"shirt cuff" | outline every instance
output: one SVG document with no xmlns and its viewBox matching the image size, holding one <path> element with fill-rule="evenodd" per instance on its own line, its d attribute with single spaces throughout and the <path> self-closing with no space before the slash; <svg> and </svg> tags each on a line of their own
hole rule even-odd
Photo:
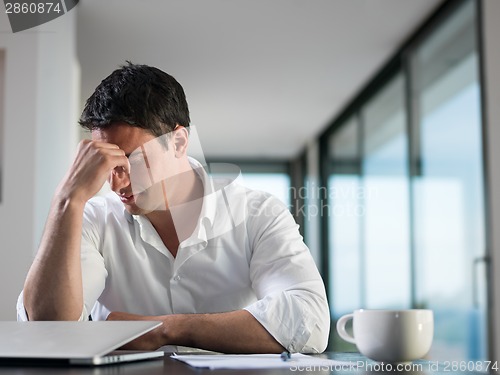
<svg viewBox="0 0 500 375">
<path fill-rule="evenodd" d="M 310 311 L 305 311 L 299 298 L 287 292 L 281 292 L 276 294 L 268 296 L 244 308 L 255 317 L 255 318 L 281 345 L 291 352 L 317 352 L 322 349 L 317 348 L 309 348 L 307 344 L 313 331 L 316 327 L 315 320 Z"/>
</svg>

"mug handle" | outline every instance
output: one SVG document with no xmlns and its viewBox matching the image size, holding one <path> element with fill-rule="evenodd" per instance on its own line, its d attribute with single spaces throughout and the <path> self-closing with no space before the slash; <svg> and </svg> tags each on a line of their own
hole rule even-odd
<svg viewBox="0 0 500 375">
<path fill-rule="evenodd" d="M 347 322 L 352 319 L 353 319 L 353 314 L 351 313 L 352 314 L 347 314 L 343 316 L 337 321 L 336 328 L 339 335 L 342 339 L 350 343 L 355 344 L 356 344 L 355 338 L 349 334 L 347 332 L 345 327 Z"/>
</svg>

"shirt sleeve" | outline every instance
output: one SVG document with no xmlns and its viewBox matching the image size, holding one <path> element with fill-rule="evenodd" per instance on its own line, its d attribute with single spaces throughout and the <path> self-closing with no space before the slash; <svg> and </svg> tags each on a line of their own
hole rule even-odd
<svg viewBox="0 0 500 375">
<path fill-rule="evenodd" d="M 28 321 L 28 318 L 27 313 L 24 306 L 23 299 L 23 292 L 22 290 L 17 300 L 16 308 L 17 312 L 17 321 L 21 321 L 24 322 Z"/>
<path fill-rule="evenodd" d="M 253 288 L 257 295 L 258 301 L 245 308 L 260 322 L 281 345 L 291 352 L 317 353 L 326 350 L 330 327 L 330 317 L 324 284 L 308 248 L 302 240 L 297 225 L 285 205 L 272 196 L 268 196 L 265 200 L 256 204 L 254 200 L 249 200 L 249 214 L 247 226 L 251 245 L 253 250 L 250 262 L 250 275 Z"/>
</svg>

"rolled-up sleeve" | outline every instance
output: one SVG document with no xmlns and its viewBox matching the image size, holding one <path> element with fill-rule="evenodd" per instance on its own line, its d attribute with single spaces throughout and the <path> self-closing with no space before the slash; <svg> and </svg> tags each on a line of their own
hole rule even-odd
<svg viewBox="0 0 500 375">
<path fill-rule="evenodd" d="M 308 248 L 303 242 L 296 223 L 285 205 L 272 196 L 267 196 L 264 201 L 249 200 L 249 215 L 247 225 L 249 238 L 253 250 L 250 262 L 250 274 L 253 288 L 257 295 L 258 301 L 245 308 L 256 318 L 281 345 L 291 352 L 323 352 L 327 347 L 330 325 L 330 317 L 324 284 Z"/>
</svg>

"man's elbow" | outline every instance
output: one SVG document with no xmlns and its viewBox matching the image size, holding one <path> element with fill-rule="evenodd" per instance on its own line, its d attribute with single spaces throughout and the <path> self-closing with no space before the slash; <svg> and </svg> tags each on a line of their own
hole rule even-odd
<svg viewBox="0 0 500 375">
<path fill-rule="evenodd" d="M 330 318 L 330 312 L 326 297 L 322 299 L 317 303 L 315 311 L 315 321 L 312 328 L 310 332 L 310 336 L 305 346 L 301 351 L 304 353 L 322 353 L 327 349 L 329 341 L 331 319 Z"/>
<path fill-rule="evenodd" d="M 57 310 L 49 309 L 30 309 L 26 308 L 26 315 L 29 321 L 77 321 L 81 320 L 82 313 L 68 312 L 62 312 Z"/>
<path fill-rule="evenodd" d="M 329 340 L 330 328 L 330 320 L 328 315 L 328 319 L 321 319 L 315 327 L 308 340 L 306 344 L 301 351 L 303 353 L 320 353 L 324 352 L 327 348 Z"/>
<path fill-rule="evenodd" d="M 314 341 L 315 341 L 315 346 L 314 344 L 313 351 L 314 349 L 316 353 L 321 353 L 325 351 L 327 349 L 329 340 L 329 326 L 328 324 L 328 328 L 326 328 L 317 334 L 317 336 Z"/>
<path fill-rule="evenodd" d="M 31 313 L 27 310 L 27 316 L 29 321 L 77 321 L 81 320 L 81 315 L 69 314 L 64 314 L 47 312 Z"/>
<path fill-rule="evenodd" d="M 294 323 L 294 330 L 288 332 L 287 340 L 283 340 L 284 345 L 290 352 L 311 353 L 321 353 L 326 350 L 329 342 L 330 326 L 330 315 L 328 305 L 320 306 L 323 304 L 315 304 L 316 308 L 302 308 L 300 316 L 303 317 Z"/>
<path fill-rule="evenodd" d="M 79 308 L 70 308 L 66 309 L 60 308 L 55 307 L 52 305 L 47 306 L 42 304 L 37 303 L 31 304 L 28 301 L 28 304 L 25 297 L 24 306 L 26 312 L 26 316 L 29 321 L 79 321 L 83 315 L 83 307 Z"/>
</svg>

